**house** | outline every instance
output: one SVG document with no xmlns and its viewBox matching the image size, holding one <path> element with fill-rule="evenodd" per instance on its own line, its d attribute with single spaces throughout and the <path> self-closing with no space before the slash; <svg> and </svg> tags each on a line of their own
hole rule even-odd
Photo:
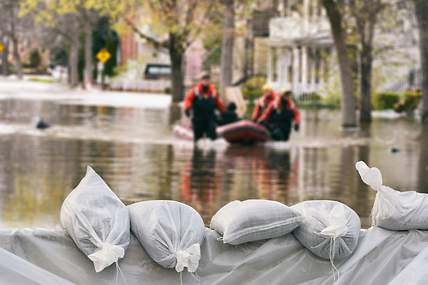
<svg viewBox="0 0 428 285">
<path fill-rule="evenodd" d="M 111 84 L 114 89 L 120 89 L 146 91 L 163 92 L 170 88 L 170 84 L 169 76 L 170 72 L 170 60 L 168 50 L 164 48 L 156 48 L 152 44 L 141 38 L 136 34 L 132 32 L 128 32 L 120 35 L 120 65 L 123 70 L 122 74 L 112 80 Z M 199 77 L 202 72 L 202 66 L 205 50 L 201 41 L 196 39 L 186 52 L 184 61 L 185 81 L 185 85 L 188 86 L 194 83 Z M 160 79 L 147 78 L 147 71 L 149 66 L 154 67 L 164 75 Z M 148 26 L 144 28 L 145 32 L 154 37 L 156 36 L 150 32 L 150 28 Z"/>
<path fill-rule="evenodd" d="M 291 89 L 296 96 L 308 93 L 317 93 L 323 96 L 338 80 L 339 74 L 334 45 L 331 35 L 330 26 L 326 13 L 319 0 L 295 0 L 281 3 L 279 9 L 281 16 L 272 18 L 269 23 L 269 52 L 267 64 L 267 80 L 277 89 Z M 374 69 L 373 75 L 374 81 L 373 87 L 378 90 L 392 90 L 397 91 L 411 85 L 407 83 L 418 68 L 419 64 L 417 37 L 417 28 L 413 16 L 408 14 L 405 9 L 397 11 L 398 25 L 391 30 L 377 29 L 374 41 L 374 48 L 378 51 L 382 50 L 386 51 L 376 56 L 373 63 Z"/>
</svg>

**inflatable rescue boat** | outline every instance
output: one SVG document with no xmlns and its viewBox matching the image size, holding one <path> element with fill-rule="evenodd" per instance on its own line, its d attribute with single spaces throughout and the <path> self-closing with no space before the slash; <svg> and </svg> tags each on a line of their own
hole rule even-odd
<svg viewBox="0 0 428 285">
<path fill-rule="evenodd" d="M 228 142 L 232 144 L 248 144 L 263 143 L 271 139 L 270 138 L 268 130 L 264 127 L 251 121 L 246 120 L 242 120 L 237 122 L 217 127 L 217 132 L 218 136 L 224 138 Z M 193 140 L 193 132 L 190 126 L 181 125 L 177 124 L 179 125 L 174 126 L 173 133 L 178 138 L 191 141 Z"/>
</svg>

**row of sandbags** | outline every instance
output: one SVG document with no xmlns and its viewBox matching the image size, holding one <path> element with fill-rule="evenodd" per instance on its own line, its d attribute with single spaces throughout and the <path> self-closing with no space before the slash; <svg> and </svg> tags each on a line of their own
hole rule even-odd
<svg viewBox="0 0 428 285">
<path fill-rule="evenodd" d="M 131 230 L 150 257 L 164 268 L 173 268 L 180 273 L 186 268 L 190 273 L 197 270 L 201 253 L 200 246 L 204 239 L 204 224 L 200 215 L 190 206 L 174 201 L 145 201 L 125 206 L 102 179 L 92 168 L 88 167 L 86 175 L 65 200 L 61 209 L 61 224 L 80 250 L 94 263 L 95 271 L 98 272 L 115 263 L 120 273 L 118 259 L 123 258 L 130 241 Z M 334 260 L 349 257 L 357 247 L 361 221 L 355 211 L 340 202 L 320 200 L 302 202 L 290 207 L 276 201 L 262 200 L 231 201 L 219 210 L 211 220 L 210 227 L 219 234 L 219 242 L 234 245 L 273 238 L 292 233 L 302 245 L 318 257 L 330 260 L 334 269 Z M 428 206 L 427 195 L 414 192 L 399 192 L 383 185 L 380 171 L 375 168 L 370 168 L 363 162 L 357 162 L 356 167 L 364 182 L 378 192 L 373 210 L 373 224 L 393 230 L 428 229 Z"/>
</svg>

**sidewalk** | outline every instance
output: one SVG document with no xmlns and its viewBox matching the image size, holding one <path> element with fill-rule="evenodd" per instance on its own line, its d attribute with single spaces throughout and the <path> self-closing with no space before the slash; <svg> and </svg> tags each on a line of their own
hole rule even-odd
<svg viewBox="0 0 428 285">
<path fill-rule="evenodd" d="M 172 100 L 171 96 L 164 94 L 125 92 L 120 92 L 104 91 L 97 89 L 88 90 L 78 89 L 70 89 L 68 86 L 56 83 L 46 83 L 34 82 L 27 80 L 20 80 L 0 77 L 0 100 L 35 100 L 58 101 L 62 104 L 89 105 L 101 106 L 124 107 L 147 108 L 166 108 L 171 104 Z"/>
</svg>

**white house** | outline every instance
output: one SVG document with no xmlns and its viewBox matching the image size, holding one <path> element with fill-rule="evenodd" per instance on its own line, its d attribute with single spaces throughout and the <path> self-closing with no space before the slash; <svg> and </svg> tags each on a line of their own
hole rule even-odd
<svg viewBox="0 0 428 285">
<path fill-rule="evenodd" d="M 295 3 L 287 7 L 282 8 L 284 16 L 272 19 L 270 22 L 270 30 L 269 41 L 270 49 L 268 65 L 268 81 L 274 85 L 277 89 L 291 88 L 296 95 L 313 92 L 317 92 L 321 89 L 323 84 L 328 78 L 333 42 L 330 33 L 329 23 L 325 15 L 325 11 L 321 7 L 317 1 L 305 0 L 295 2 Z"/>
<path fill-rule="evenodd" d="M 333 41 L 326 13 L 319 0 L 294 0 L 286 2 L 287 7 L 281 1 L 279 9 L 282 16 L 270 20 L 269 32 L 269 59 L 267 65 L 268 81 L 277 89 L 291 88 L 293 93 L 298 96 L 307 93 L 315 92 L 322 95 L 329 83 L 338 77 L 338 68 Z M 386 90 L 391 89 L 402 89 L 408 85 L 409 75 L 418 69 L 419 62 L 416 26 L 413 17 L 409 15 L 408 10 L 403 9 L 397 13 L 398 25 L 393 31 L 377 30 L 374 43 L 375 48 L 385 50 L 380 56 L 376 56 L 374 62 L 376 89 Z"/>
</svg>

